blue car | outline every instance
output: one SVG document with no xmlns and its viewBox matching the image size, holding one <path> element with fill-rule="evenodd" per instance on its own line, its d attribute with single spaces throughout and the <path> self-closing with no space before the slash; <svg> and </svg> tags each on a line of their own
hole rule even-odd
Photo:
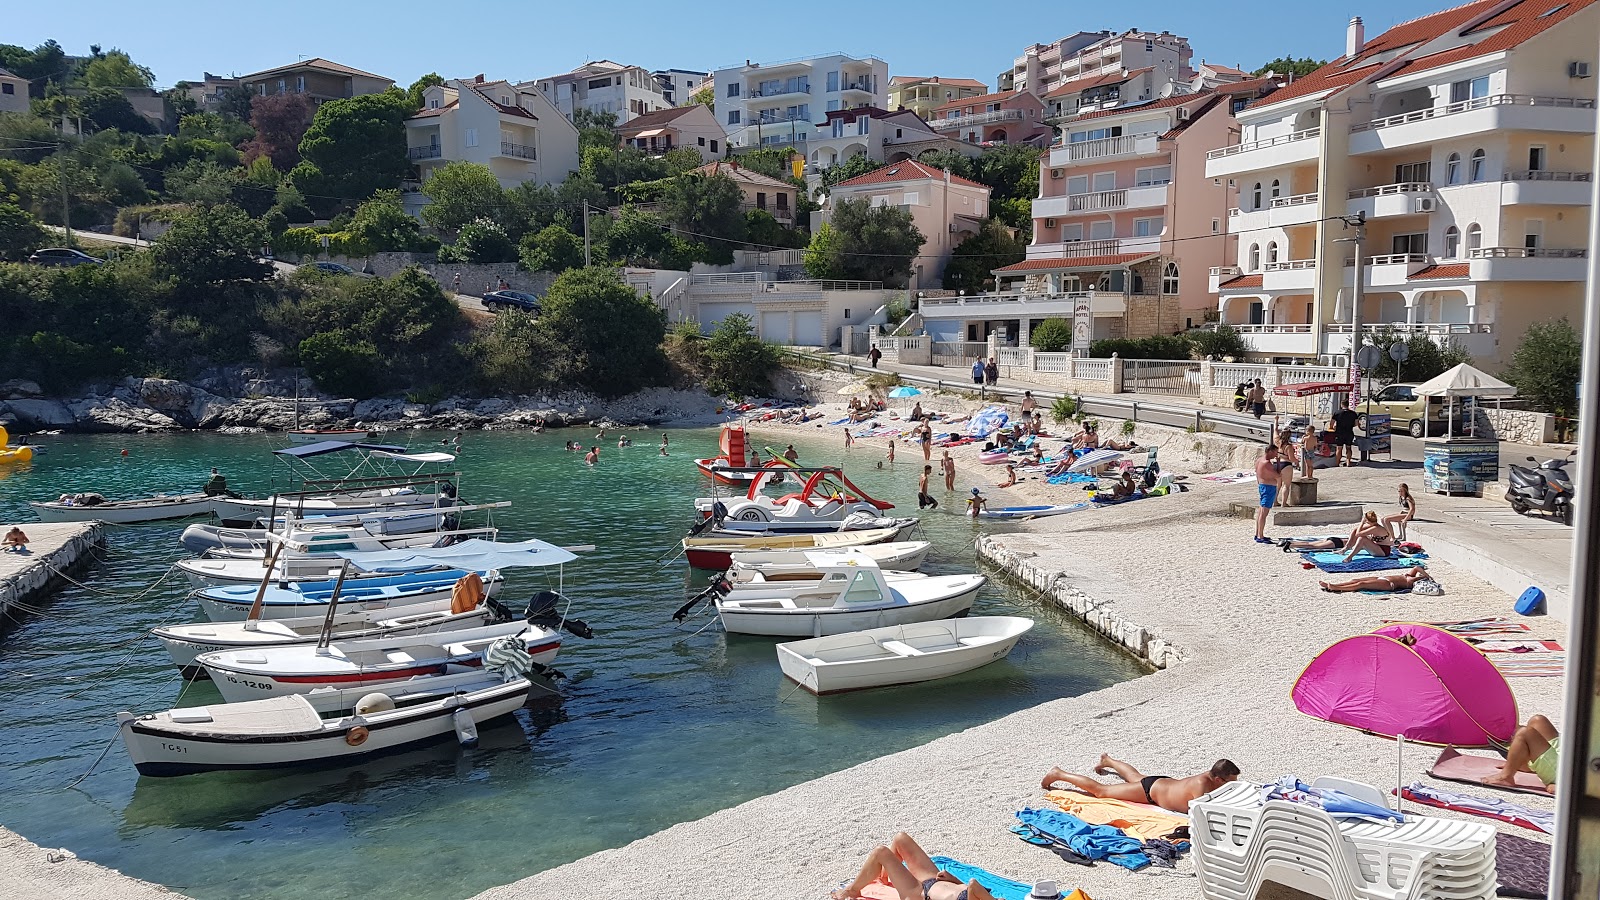
<svg viewBox="0 0 1600 900">
<path fill-rule="evenodd" d="M 96 265 L 103 264 L 104 260 L 71 248 L 47 248 L 36 251 L 30 255 L 27 262 L 38 265 L 57 267 L 73 267 L 81 265 Z"/>
</svg>

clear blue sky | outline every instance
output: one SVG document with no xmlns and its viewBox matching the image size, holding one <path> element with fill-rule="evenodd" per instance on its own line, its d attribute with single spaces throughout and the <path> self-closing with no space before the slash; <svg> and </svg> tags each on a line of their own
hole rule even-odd
<svg viewBox="0 0 1600 900">
<path fill-rule="evenodd" d="M 974 78 L 991 86 L 1023 47 L 1082 30 L 1166 30 L 1189 37 L 1196 58 L 1251 69 L 1282 54 L 1330 58 L 1343 52 L 1345 24 L 1351 15 L 1362 15 L 1370 37 L 1395 23 L 1456 4 L 1451 0 L 1360 0 L 1353 4 L 1297 0 L 1145 1 L 1137 12 L 1113 3 L 1030 2 L 1005 4 L 967 0 L 923 0 L 909 4 L 848 2 L 841 6 L 792 2 L 694 3 L 630 0 L 591 2 L 463 2 L 288 0 L 259 5 L 79 0 L 65 4 L 11 2 L 0 27 L 0 42 L 31 46 L 54 37 L 69 53 L 86 54 L 89 44 L 121 48 L 155 72 L 159 87 L 210 73 L 246 73 L 317 55 L 389 77 L 404 86 L 430 70 L 452 78 L 477 74 L 521 80 L 565 72 L 589 59 L 606 58 L 650 68 L 712 69 L 729 64 L 815 55 L 835 50 L 885 59 L 892 73 Z"/>
</svg>

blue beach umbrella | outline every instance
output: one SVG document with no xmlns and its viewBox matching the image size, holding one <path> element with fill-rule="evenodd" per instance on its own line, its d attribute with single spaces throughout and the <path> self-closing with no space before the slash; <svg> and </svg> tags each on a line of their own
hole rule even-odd
<svg viewBox="0 0 1600 900">
<path fill-rule="evenodd" d="M 919 389 L 915 387 L 905 386 L 901 386 L 893 389 L 888 393 L 888 397 L 893 398 L 906 398 L 920 396 L 923 392 Z"/>
</svg>

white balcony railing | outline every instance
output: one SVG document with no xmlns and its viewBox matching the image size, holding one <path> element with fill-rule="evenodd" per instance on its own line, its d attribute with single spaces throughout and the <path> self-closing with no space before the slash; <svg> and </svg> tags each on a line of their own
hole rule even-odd
<svg viewBox="0 0 1600 900">
<path fill-rule="evenodd" d="M 1022 121 L 1025 117 L 1023 111 L 1018 109 L 1002 109 L 968 115 L 935 120 L 931 123 L 935 130 L 952 130 L 970 126 L 976 126 L 1011 121 Z"/>
<path fill-rule="evenodd" d="M 1304 270 L 1316 268 L 1317 261 L 1313 259 L 1301 259 L 1268 263 L 1263 266 L 1263 271 L 1267 272 Z"/>
<path fill-rule="evenodd" d="M 502 141 L 501 146 L 501 155 L 528 160 L 537 160 L 537 150 L 534 146 Z"/>
<path fill-rule="evenodd" d="M 1507 105 L 1583 109 L 1595 109 L 1595 100 L 1584 98 L 1571 98 L 1509 94 L 1497 94 L 1419 110 L 1408 113 L 1377 119 L 1370 122 L 1351 126 L 1351 133 L 1367 131 L 1458 114 L 1475 110 Z"/>
<path fill-rule="evenodd" d="M 1068 195 L 1068 209 L 1072 212 L 1118 209 L 1127 207 L 1127 189 L 1122 190 L 1100 191 L 1081 194 Z"/>
<path fill-rule="evenodd" d="M 1563 259 L 1586 258 L 1587 254 L 1586 249 L 1500 247 L 1476 248 L 1467 251 L 1470 259 L 1526 259 L 1530 258 Z"/>
<path fill-rule="evenodd" d="M 1362 262 L 1364 266 L 1394 265 L 1405 264 L 1423 264 L 1430 263 L 1431 259 L 1425 254 L 1407 253 L 1399 254 L 1382 254 L 1363 257 Z M 1344 260 L 1345 267 L 1351 267 L 1355 264 L 1353 258 L 1348 258 Z"/>
<path fill-rule="evenodd" d="M 1431 183 L 1408 182 L 1383 185 L 1369 188 L 1350 190 L 1347 195 L 1348 199 L 1354 199 L 1412 193 L 1430 193 L 1434 190 Z"/>
<path fill-rule="evenodd" d="M 442 157 L 442 147 L 439 145 L 428 145 L 430 146 L 409 147 L 407 153 L 408 159 L 415 160 L 434 159 Z"/>
<path fill-rule="evenodd" d="M 1592 182 L 1592 173 L 1586 172 L 1571 172 L 1540 170 L 1523 170 L 1504 173 L 1503 181 L 1518 182 L 1527 181 L 1550 182 Z"/>
<path fill-rule="evenodd" d="M 1285 135 L 1211 150 L 1207 154 L 1207 159 L 1215 159 L 1222 158 L 1259 149 L 1263 149 L 1315 138 L 1320 135 L 1320 128 L 1311 128 Z"/>
<path fill-rule="evenodd" d="M 1154 134 L 1127 135 L 1059 145 L 1050 149 L 1050 164 L 1054 166 L 1127 155 L 1142 155 L 1156 152 L 1158 148 L 1158 137 Z"/>
<path fill-rule="evenodd" d="M 1315 203 L 1319 195 L 1314 192 L 1271 199 L 1270 207 L 1275 209 Z"/>
</svg>

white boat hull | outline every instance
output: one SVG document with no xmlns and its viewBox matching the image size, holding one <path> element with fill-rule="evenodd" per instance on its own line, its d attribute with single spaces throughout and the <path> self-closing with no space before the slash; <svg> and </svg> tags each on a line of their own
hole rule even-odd
<svg viewBox="0 0 1600 900">
<path fill-rule="evenodd" d="M 798 608 L 775 601 L 749 600 L 718 600 L 717 608 L 725 630 L 730 633 L 790 637 L 815 637 L 961 616 L 972 607 L 978 592 L 987 579 L 981 575 L 940 577 L 964 579 L 955 590 L 936 598 L 914 602 L 901 601 L 869 608 L 853 608 L 846 606 Z"/>
<path fill-rule="evenodd" d="M 434 507 L 439 497 L 435 494 L 370 492 L 363 494 L 344 494 L 328 498 L 277 498 L 252 499 L 240 498 L 214 498 L 217 517 L 224 519 L 253 521 L 260 518 L 291 513 L 298 516 L 313 515 L 355 515 Z"/>
<path fill-rule="evenodd" d="M 814 694 L 822 695 L 878 687 L 923 682 L 960 674 L 1005 658 L 1034 623 L 1031 619 L 1016 617 L 971 617 L 888 627 L 780 644 L 775 648 L 783 674 Z"/>
<path fill-rule="evenodd" d="M 485 686 L 478 690 L 396 710 L 334 719 L 313 726 L 279 704 L 261 709 L 261 719 L 271 719 L 276 714 L 288 724 L 284 727 L 267 726 L 241 733 L 241 729 L 208 727 L 208 723 L 181 723 L 172 721 L 173 712 L 195 717 L 195 710 L 183 710 L 138 717 L 125 713 L 118 715 L 120 735 L 140 775 L 175 776 L 207 771 L 272 768 L 345 763 L 382 753 L 397 751 L 455 733 L 454 714 L 460 708 L 479 724 L 513 712 L 525 704 L 531 684 L 523 678 L 511 683 Z M 231 711 L 248 714 L 253 710 Z"/>
<path fill-rule="evenodd" d="M 922 566 L 932 545 L 927 541 L 905 541 L 866 545 L 855 549 L 871 558 L 885 571 L 906 572 L 916 571 Z M 808 561 L 807 554 L 830 553 L 826 549 L 798 550 L 780 550 L 737 552 L 731 555 L 734 565 L 745 565 L 753 567 L 805 565 Z"/>
<path fill-rule="evenodd" d="M 116 524 L 134 524 L 214 515 L 216 498 L 200 494 L 189 494 L 149 498 L 132 501 L 112 501 L 89 506 L 63 504 L 55 501 L 43 502 L 30 502 L 30 506 L 41 521 L 50 523 L 99 521 Z"/>
<path fill-rule="evenodd" d="M 265 558 L 230 558 L 203 557 L 181 560 L 176 564 L 195 588 L 249 584 L 259 584 L 265 567 Z M 343 561 L 336 557 L 291 557 L 286 555 L 281 557 L 274 571 L 273 584 L 328 580 L 337 578 Z M 373 575 L 358 576 L 353 573 L 347 576 L 347 584 L 383 576 Z"/>
<path fill-rule="evenodd" d="M 330 441 L 361 442 L 370 438 L 370 432 L 359 429 L 302 429 L 285 432 L 289 440 L 293 444 L 309 444 Z"/>
<path fill-rule="evenodd" d="M 361 580 L 347 579 L 341 590 L 338 610 L 352 616 L 359 614 L 415 615 L 420 604 L 434 609 L 441 602 L 448 606 L 455 582 L 452 578 L 441 578 L 437 585 L 426 589 L 363 593 Z M 219 623 L 244 622 L 253 603 L 253 592 L 245 585 L 232 585 L 222 588 L 207 588 L 194 594 L 197 603 L 208 620 Z M 284 590 L 274 585 L 269 587 L 270 602 L 263 603 L 260 618 L 271 620 L 296 618 L 326 614 L 328 603 L 324 592 L 298 597 L 296 591 Z M 496 572 L 483 575 L 486 596 L 495 596 L 504 581 Z"/>
</svg>

